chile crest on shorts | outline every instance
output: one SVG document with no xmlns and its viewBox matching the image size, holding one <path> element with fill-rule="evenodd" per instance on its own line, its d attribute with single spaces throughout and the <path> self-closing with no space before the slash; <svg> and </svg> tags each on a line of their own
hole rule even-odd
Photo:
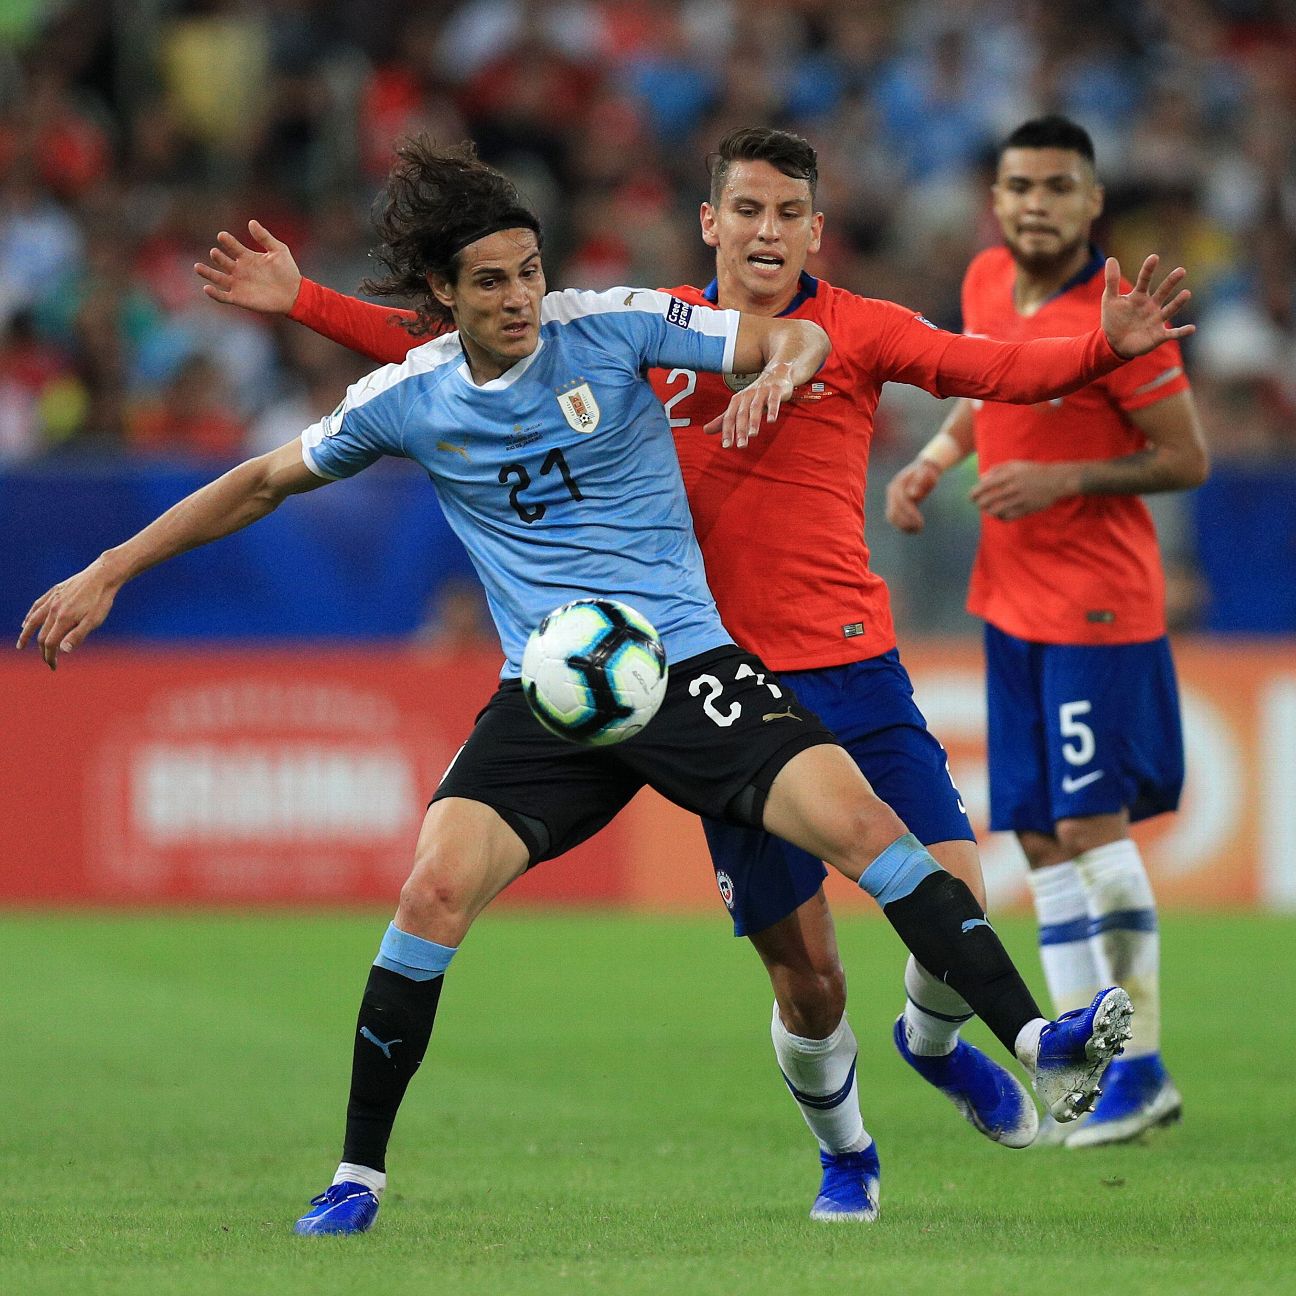
<svg viewBox="0 0 1296 1296">
<path fill-rule="evenodd" d="M 734 909 L 735 895 L 734 884 L 728 873 L 719 869 L 715 875 L 722 899 L 730 911 Z"/>
</svg>

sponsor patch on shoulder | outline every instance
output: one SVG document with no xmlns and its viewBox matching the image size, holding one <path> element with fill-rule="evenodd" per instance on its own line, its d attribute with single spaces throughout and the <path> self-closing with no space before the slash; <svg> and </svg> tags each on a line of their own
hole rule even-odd
<svg viewBox="0 0 1296 1296">
<path fill-rule="evenodd" d="M 345 402 L 345 397 L 332 412 L 321 421 L 322 432 L 324 438 L 332 437 L 341 431 L 343 422 Z"/>
<path fill-rule="evenodd" d="M 914 319 L 925 326 L 934 331 L 938 331 L 938 327 L 923 315 L 919 313 L 914 315 Z"/>
<path fill-rule="evenodd" d="M 691 305 L 675 297 L 671 297 L 666 316 L 668 322 L 682 328 L 688 328 L 693 310 Z"/>
</svg>

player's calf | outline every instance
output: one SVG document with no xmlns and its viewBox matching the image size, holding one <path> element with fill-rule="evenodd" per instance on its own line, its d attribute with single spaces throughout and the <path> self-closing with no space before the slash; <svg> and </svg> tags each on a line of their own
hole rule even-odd
<svg viewBox="0 0 1296 1296">
<path fill-rule="evenodd" d="M 1026 1026 L 1045 1021 L 1034 999 L 968 886 L 942 869 L 912 834 L 903 834 L 878 855 L 860 877 L 859 886 L 873 896 L 914 957 L 935 978 L 954 988 L 1010 1052 L 1016 1052 L 1019 1035 Z"/>
</svg>

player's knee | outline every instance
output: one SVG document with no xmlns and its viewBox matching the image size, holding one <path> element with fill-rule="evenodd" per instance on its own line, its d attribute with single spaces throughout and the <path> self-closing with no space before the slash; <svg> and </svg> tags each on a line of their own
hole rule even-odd
<svg viewBox="0 0 1296 1296">
<path fill-rule="evenodd" d="M 400 913 L 404 921 L 397 924 L 405 929 L 419 932 L 433 930 L 440 931 L 466 929 L 469 923 L 470 893 L 463 881 L 463 870 L 453 866 L 453 862 L 438 853 L 425 853 L 420 856 L 415 868 L 400 891 Z"/>
<path fill-rule="evenodd" d="M 842 1019 L 846 1004 L 846 984 L 844 971 L 839 961 L 828 966 L 807 969 L 785 980 L 777 995 L 780 1015 L 789 1033 L 811 1039 L 823 1039 L 832 1033 Z"/>
<path fill-rule="evenodd" d="M 1058 839 L 1044 834 L 1023 832 L 1018 834 L 1018 841 L 1026 858 L 1028 866 L 1032 871 L 1068 861 L 1073 858 Z"/>
<path fill-rule="evenodd" d="M 826 830 L 832 854 L 824 857 L 839 867 L 846 865 L 851 876 L 858 876 L 883 850 L 908 830 L 893 810 L 870 790 L 866 790 L 836 806 L 826 817 Z"/>
<path fill-rule="evenodd" d="M 1118 821 L 1114 822 L 1115 817 L 1103 815 L 1090 818 L 1078 818 L 1059 821 L 1055 830 L 1062 860 L 1071 860 L 1087 851 L 1106 845 L 1125 836 L 1123 824 Z"/>
</svg>

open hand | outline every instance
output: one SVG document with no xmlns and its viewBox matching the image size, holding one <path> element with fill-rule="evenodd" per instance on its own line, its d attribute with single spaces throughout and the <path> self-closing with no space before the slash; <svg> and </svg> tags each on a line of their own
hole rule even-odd
<svg viewBox="0 0 1296 1296">
<path fill-rule="evenodd" d="M 765 369 L 755 381 L 733 396 L 723 414 L 704 425 L 703 432 L 709 434 L 721 433 L 723 447 L 736 446 L 743 449 L 759 432 L 763 422 L 774 422 L 783 402 L 791 396 L 795 388 L 789 364 L 777 364 Z"/>
<path fill-rule="evenodd" d="M 1153 274 L 1160 259 L 1154 254 L 1146 257 L 1130 293 L 1120 294 L 1120 266 L 1115 258 L 1108 258 L 1105 265 L 1105 289 L 1102 299 L 1102 324 L 1109 343 L 1118 354 L 1127 360 L 1146 353 L 1172 339 L 1187 337 L 1196 330 L 1193 324 L 1171 327 L 1168 322 L 1188 301 L 1191 295 L 1187 289 L 1176 291 L 1186 276 L 1185 268 L 1179 267 L 1169 272 L 1155 290 L 1150 291 Z"/>
<path fill-rule="evenodd" d="M 250 220 L 248 226 L 251 237 L 264 251 L 257 251 L 245 245 L 229 232 L 221 231 L 217 236 L 217 245 L 208 252 L 211 264 L 195 263 L 195 272 L 206 281 L 202 291 L 215 301 L 269 314 L 288 314 L 296 301 L 302 277 L 288 246 L 278 240 L 256 220 Z"/>
<path fill-rule="evenodd" d="M 120 585 L 108 576 L 100 559 L 67 580 L 57 584 L 36 600 L 24 619 L 16 646 L 21 651 L 35 635 L 41 657 L 51 669 L 56 669 L 60 652 L 69 653 L 106 619 Z"/>
</svg>

